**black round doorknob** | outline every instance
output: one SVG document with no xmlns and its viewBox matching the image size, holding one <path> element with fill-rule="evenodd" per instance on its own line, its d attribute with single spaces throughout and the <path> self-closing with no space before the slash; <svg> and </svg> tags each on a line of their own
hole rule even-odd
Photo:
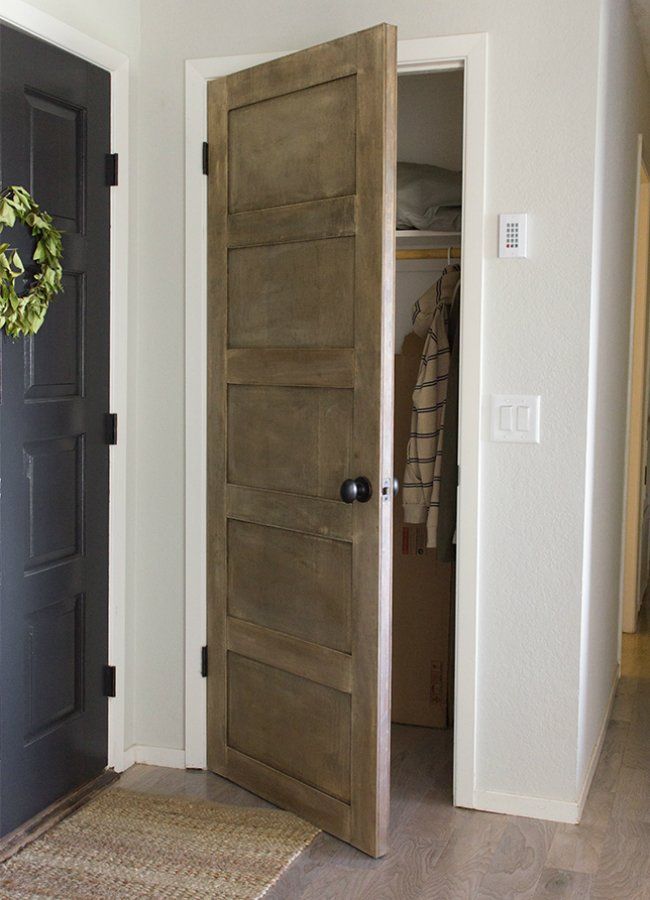
<svg viewBox="0 0 650 900">
<path fill-rule="evenodd" d="M 360 476 L 354 479 L 346 479 L 342 484 L 340 490 L 340 496 L 344 503 L 351 503 L 355 501 L 363 503 L 368 502 L 372 495 L 372 487 L 370 482 L 365 476 Z"/>
</svg>

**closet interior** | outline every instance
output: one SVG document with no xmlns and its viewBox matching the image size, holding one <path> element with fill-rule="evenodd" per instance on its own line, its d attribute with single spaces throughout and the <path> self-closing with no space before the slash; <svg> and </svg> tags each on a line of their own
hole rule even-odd
<svg viewBox="0 0 650 900">
<path fill-rule="evenodd" d="M 398 79 L 398 167 L 396 265 L 394 459 L 400 490 L 394 506 L 393 585 L 393 658 L 392 717 L 393 723 L 443 729 L 452 726 L 453 702 L 453 601 L 455 577 L 455 540 L 458 354 L 461 254 L 461 223 L 464 89 L 462 68 L 458 70 L 400 75 Z"/>
</svg>

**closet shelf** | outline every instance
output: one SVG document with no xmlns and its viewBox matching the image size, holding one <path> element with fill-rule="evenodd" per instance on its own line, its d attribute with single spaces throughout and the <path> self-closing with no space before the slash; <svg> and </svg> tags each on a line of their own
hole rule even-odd
<svg viewBox="0 0 650 900">
<path fill-rule="evenodd" d="M 397 248 L 396 253 L 396 259 L 401 260 L 432 259 L 444 260 L 445 259 L 461 259 L 461 248 L 457 246 L 446 248 Z"/>
<path fill-rule="evenodd" d="M 396 229 L 396 236 L 399 238 L 416 239 L 424 239 L 431 238 L 440 239 L 461 236 L 461 232 L 455 232 L 435 231 L 412 229 Z"/>
</svg>

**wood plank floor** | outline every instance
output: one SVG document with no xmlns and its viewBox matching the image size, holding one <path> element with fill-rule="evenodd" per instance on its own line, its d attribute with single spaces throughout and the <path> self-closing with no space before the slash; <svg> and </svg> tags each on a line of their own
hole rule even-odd
<svg viewBox="0 0 650 900">
<path fill-rule="evenodd" d="M 466 900 L 505 900 L 511 898 L 588 898 L 592 900 L 650 900 L 650 624 L 646 603 L 639 634 L 624 636 L 622 672 L 615 708 L 582 823 L 578 826 L 560 825 L 529 819 L 456 809 L 451 804 L 452 753 L 451 732 L 399 726 L 394 728 L 391 839 L 391 852 L 381 860 L 372 860 L 326 834 L 319 835 L 265 896 L 266 900 Z M 120 786 L 151 792 L 198 797 L 222 803 L 266 806 L 264 802 L 219 777 L 205 773 L 136 765 L 121 777 Z"/>
</svg>

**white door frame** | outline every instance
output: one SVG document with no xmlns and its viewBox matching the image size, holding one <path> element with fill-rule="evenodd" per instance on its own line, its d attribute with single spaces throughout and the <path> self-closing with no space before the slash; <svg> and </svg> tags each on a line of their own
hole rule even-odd
<svg viewBox="0 0 650 900">
<path fill-rule="evenodd" d="M 119 442 L 109 449 L 109 594 L 108 663 L 116 667 L 116 697 L 108 700 L 108 765 L 118 771 L 124 770 L 125 702 L 125 647 L 126 491 L 127 358 L 129 186 L 129 60 L 126 55 L 20 0 L 0 0 L 0 21 L 29 33 L 108 71 L 111 76 L 111 150 L 119 154 L 119 186 L 111 188 L 110 285 L 110 411 L 119 415 Z"/>
<path fill-rule="evenodd" d="M 462 475 L 459 490 L 458 529 L 458 558 L 457 575 L 454 803 L 467 807 L 475 807 L 476 688 L 477 654 L 480 446 L 481 422 L 481 337 L 482 333 L 487 35 L 481 33 L 398 41 L 398 72 L 423 72 L 464 67 L 465 73 L 465 111 L 462 296 L 459 459 Z M 281 52 L 190 60 L 186 62 L 186 312 L 186 590 L 185 622 L 186 634 L 185 735 L 187 768 L 206 768 L 206 686 L 200 667 L 201 647 L 206 643 L 206 512 L 207 246 L 207 182 L 201 170 L 202 143 L 207 137 L 207 81 L 285 55 Z"/>
</svg>

